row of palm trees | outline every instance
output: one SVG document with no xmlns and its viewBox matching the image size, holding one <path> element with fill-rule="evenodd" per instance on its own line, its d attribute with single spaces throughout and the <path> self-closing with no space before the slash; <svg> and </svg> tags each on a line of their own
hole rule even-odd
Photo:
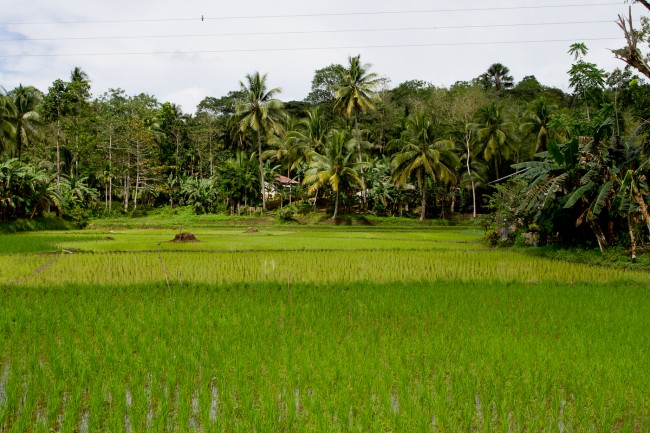
<svg viewBox="0 0 650 433">
<path fill-rule="evenodd" d="M 266 211 L 266 201 L 263 182 L 265 178 L 262 147 L 262 135 L 277 135 L 281 132 L 282 102 L 273 97 L 281 92 L 280 88 L 267 89 L 266 80 L 268 76 L 257 73 L 246 75 L 246 82 L 240 82 L 241 91 L 244 96 L 242 101 L 237 105 L 235 115 L 238 119 L 241 132 L 252 130 L 256 133 L 261 185 L 262 208 Z M 370 65 L 361 63 L 360 56 L 349 57 L 349 68 L 341 70 L 340 79 L 336 88 L 336 103 L 334 108 L 348 118 L 352 117 L 354 121 L 354 141 L 356 145 L 358 162 L 362 165 L 362 158 L 361 139 L 359 125 L 359 114 L 373 108 L 377 97 L 376 89 L 379 79 L 376 74 L 368 71 Z M 327 131 L 323 124 L 324 120 L 320 112 L 316 111 L 308 115 L 307 122 L 314 122 L 321 123 L 313 128 L 308 125 L 307 134 L 317 134 L 304 140 L 297 137 L 302 144 L 308 144 L 314 151 L 318 150 L 318 145 L 322 143 Z M 331 178 L 330 185 L 338 184 L 338 175 Z M 301 159 L 305 160 L 309 152 L 303 149 Z M 289 143 L 296 138 L 294 133 L 287 137 Z M 332 134 L 338 137 L 339 143 L 344 141 L 340 134 Z M 293 160 L 291 165 L 301 162 Z M 334 190 L 338 198 L 338 189 Z M 363 174 L 360 179 L 363 184 Z M 282 146 L 278 146 L 281 153 Z M 343 147 L 339 146 L 342 152 Z"/>
<path fill-rule="evenodd" d="M 349 57 L 349 67 L 340 71 L 340 78 L 336 88 L 334 109 L 353 123 L 352 128 L 341 125 L 335 128 L 330 125 L 320 106 L 308 111 L 306 117 L 297 122 L 289 123 L 286 129 L 282 129 L 282 103 L 273 97 L 280 92 L 279 87 L 267 90 L 266 76 L 257 73 L 246 76 L 246 83 L 240 82 L 244 100 L 237 105 L 236 113 L 241 131 L 252 130 L 256 133 L 260 175 L 260 180 L 266 179 L 264 172 L 264 159 L 271 159 L 286 167 L 288 176 L 302 164 L 307 166 L 303 181 L 308 187 L 307 192 L 311 194 L 328 187 L 334 195 L 334 219 L 338 213 L 341 192 L 354 187 L 358 188 L 362 201 L 366 203 L 365 171 L 371 167 L 365 151 L 372 145 L 364 140 L 359 123 L 359 116 L 368 110 L 373 109 L 378 100 L 377 86 L 380 81 L 376 74 L 369 72 L 370 65 L 361 63 L 360 56 Z M 392 160 L 393 182 L 398 186 L 405 186 L 414 176 L 421 189 L 421 219 L 425 219 L 427 198 L 427 176 L 434 183 L 447 184 L 457 180 L 456 171 L 460 161 L 455 152 L 453 141 L 439 138 L 439 132 L 430 115 L 419 111 L 406 120 L 404 133 L 390 144 L 398 149 Z M 492 137 L 502 131 L 497 130 L 486 133 L 487 155 L 502 148 L 505 140 Z M 260 191 L 264 210 L 266 207 L 265 183 L 261 180 Z M 269 137 L 269 149 L 262 151 L 262 136 Z"/>
<path fill-rule="evenodd" d="M 445 105 L 431 103 L 438 89 L 429 87 L 412 97 L 421 98 L 391 120 L 390 131 L 380 141 L 368 125 L 382 127 L 380 114 L 390 108 L 392 93 L 379 90 L 383 81 L 357 56 L 349 58 L 348 66 L 334 68 L 337 76 L 332 85 L 332 101 L 289 117 L 277 97 L 281 89 L 268 87 L 266 74 L 248 74 L 223 111 L 201 112 L 195 117 L 182 114 L 180 107 L 167 103 L 161 105 L 145 94 L 129 99 L 119 92 L 94 102 L 88 98 L 88 111 L 72 110 L 89 94 L 87 85 L 80 90 L 63 86 L 60 94 L 72 93 L 62 122 L 52 85 L 40 112 L 49 123 L 40 122 L 37 106 L 40 92 L 21 86 L 2 97 L 0 127 L 3 150 L 16 157 L 33 136 L 36 128 L 53 133 L 56 125 L 57 181 L 59 185 L 59 124 L 63 123 L 66 151 L 71 154 L 83 138 L 88 153 L 94 152 L 100 159 L 88 160 L 80 173 L 66 160 L 67 175 L 83 181 L 83 176 L 90 175 L 89 184 L 105 186 L 106 208 L 114 194 L 122 194 L 126 212 L 131 194 L 134 209 L 139 195 L 147 193 L 146 204 L 165 202 L 191 204 L 199 212 L 211 212 L 227 202 L 232 210 L 242 204 L 266 204 L 268 187 L 280 169 L 290 178 L 298 178 L 311 198 L 329 197 L 337 217 L 343 200 L 358 202 L 362 209 L 370 210 L 372 205 L 401 211 L 404 203 L 412 210 L 419 201 L 420 219 L 424 219 L 434 196 L 450 198 L 452 212 L 460 192 L 471 191 L 474 215 L 486 183 L 511 175 L 510 163 L 530 160 L 535 151 L 546 151 L 550 137 L 560 141 L 584 133 L 578 130 L 569 132 L 561 116 L 551 115 L 549 104 L 537 99 L 523 110 L 523 102 L 507 97 L 513 81 L 504 65 L 495 64 L 468 90 L 439 92 Z M 52 139 L 42 138 L 40 154 L 31 160 L 52 169 Z M 517 105 L 524 114 L 515 125 L 503 104 Z M 612 113 L 601 114 L 594 103 L 590 114 L 594 125 Z M 69 83 L 87 83 L 87 79 L 76 69 Z M 569 113 L 567 124 L 584 122 Z M 121 177 L 122 185 L 112 189 L 113 181 Z M 88 116 L 88 130 L 84 130 L 83 116 Z"/>
<path fill-rule="evenodd" d="M 298 120 L 285 116 L 281 102 L 276 98 L 282 89 L 267 87 L 267 76 L 258 73 L 250 74 L 241 82 L 233 117 L 241 142 L 254 135 L 258 170 L 258 198 L 266 210 L 265 182 L 269 182 L 264 161 L 276 162 L 286 169 L 288 178 L 300 170 L 309 192 L 332 190 L 336 214 L 340 193 L 357 187 L 362 204 L 367 205 L 368 186 L 366 181 L 373 144 L 368 141 L 369 133 L 362 128 L 361 117 L 380 103 L 378 88 L 382 81 L 358 56 L 350 57 L 347 68 L 337 68 L 339 76 L 334 87 L 334 111 L 340 114 L 339 121 L 332 124 L 330 114 L 316 106 Z M 442 139 L 439 126 L 428 113 L 417 112 L 404 121 L 402 136 L 391 141 L 388 147 L 394 151 L 391 167 L 392 183 L 403 188 L 415 179 L 421 192 L 421 218 L 425 217 L 428 189 L 432 184 L 447 185 L 468 178 L 475 196 L 475 187 L 482 182 L 477 170 L 481 166 L 476 157 L 480 150 L 484 160 L 494 160 L 497 174 L 503 160 L 508 158 L 510 139 L 507 134 L 507 123 L 496 105 L 492 104 L 483 111 L 482 128 L 463 124 L 484 144 L 478 149 L 469 149 L 466 156 L 467 174 L 457 174 L 459 161 L 451 134 Z M 45 98 L 34 88 L 20 86 L 0 98 L 0 151 L 19 158 L 24 147 L 37 136 L 37 128 L 43 130 L 49 126 L 40 117 L 56 124 L 56 162 L 57 184 L 61 184 L 61 123 L 66 114 L 70 118 L 67 127 L 67 148 L 73 139 L 75 147 L 79 140 L 79 102 L 89 96 L 88 76 L 76 67 L 68 84 L 56 81 Z M 200 175 L 183 172 L 181 153 L 187 120 L 175 104 L 163 104 L 153 125 L 158 128 L 165 123 L 164 115 L 169 111 L 173 120 L 167 130 L 171 158 L 158 160 L 159 167 L 140 167 L 152 160 L 157 150 L 123 150 L 121 165 L 135 169 L 132 180 L 126 173 L 124 180 L 124 203 L 128 203 L 128 187 L 135 185 L 133 196 L 135 206 L 139 191 L 149 191 L 140 179 L 162 171 L 169 179 L 170 204 L 174 203 L 174 191 L 185 177 L 205 178 Z M 108 167 L 101 167 L 101 180 L 106 183 L 106 205 L 111 203 L 115 155 L 131 141 L 140 142 L 131 137 L 118 146 L 110 143 L 121 124 L 108 116 L 98 115 L 104 123 L 99 126 L 107 131 L 108 141 L 102 148 L 108 148 Z M 499 83 L 508 82 L 507 69 L 502 66 L 488 74 Z M 210 154 L 210 175 L 216 174 Z M 125 120 L 130 126 L 133 122 L 133 115 Z M 155 136 L 165 135 L 162 130 L 156 130 Z M 71 84 L 82 83 L 79 90 Z M 348 158 L 346 152 L 352 152 L 355 157 Z M 348 166 L 341 167 L 343 160 Z"/>
</svg>

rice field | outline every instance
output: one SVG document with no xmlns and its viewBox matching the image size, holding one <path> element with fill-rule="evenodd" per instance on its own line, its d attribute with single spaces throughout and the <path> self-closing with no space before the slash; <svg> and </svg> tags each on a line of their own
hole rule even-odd
<svg viewBox="0 0 650 433">
<path fill-rule="evenodd" d="M 175 230 L 94 230 L 0 236 L 0 432 L 604 432 L 650 432 L 650 273 L 641 271 L 601 268 L 548 260 L 501 249 L 487 249 L 480 241 L 481 233 L 467 227 L 365 230 L 271 227 L 252 234 L 224 227 L 193 229 L 200 243 L 171 243 Z"/>
</svg>

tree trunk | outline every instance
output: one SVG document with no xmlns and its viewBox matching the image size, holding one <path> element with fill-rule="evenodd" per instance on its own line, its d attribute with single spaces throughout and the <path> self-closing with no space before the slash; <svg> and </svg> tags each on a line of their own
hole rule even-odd
<svg viewBox="0 0 650 433">
<path fill-rule="evenodd" d="M 630 238 L 631 248 L 631 256 L 632 262 L 636 262 L 637 252 L 637 246 L 635 236 L 633 223 L 631 213 L 627 212 L 627 220 Z"/>
<path fill-rule="evenodd" d="M 57 112 L 57 130 L 56 153 L 56 158 L 57 180 L 57 186 L 61 185 L 60 184 L 60 167 L 61 169 L 60 162 L 60 143 L 61 133 L 60 116 Z"/>
<path fill-rule="evenodd" d="M 426 206 L 427 192 L 426 181 L 425 176 L 422 176 L 422 193 L 421 208 L 421 212 L 420 221 L 424 221 L 424 220 L 426 216 Z"/>
<path fill-rule="evenodd" d="M 499 148 L 497 151 L 497 158 L 495 161 L 495 165 L 496 179 L 500 179 L 499 168 L 499 167 L 501 163 L 501 153 Z"/>
<path fill-rule="evenodd" d="M 639 206 L 639 209 L 641 212 L 642 217 L 648 229 L 649 234 L 650 236 L 650 215 L 648 211 L 648 207 L 645 202 L 643 197 L 636 186 L 633 191 L 633 194 Z"/>
<path fill-rule="evenodd" d="M 315 193 L 313 206 L 315 209 L 317 202 L 318 194 L 318 190 L 317 188 Z"/>
<path fill-rule="evenodd" d="M 128 213 L 129 200 L 129 196 L 130 184 L 128 172 L 126 175 L 125 173 L 124 184 L 124 211 Z"/>
<path fill-rule="evenodd" d="M 456 198 L 455 195 L 457 188 L 458 187 L 452 187 L 454 188 L 450 188 L 451 196 L 451 202 L 450 209 L 450 213 L 453 214 L 455 210 L 455 202 Z"/>
<path fill-rule="evenodd" d="M 109 167 L 108 200 L 108 209 L 112 211 L 112 129 L 109 135 Z"/>
<path fill-rule="evenodd" d="M 265 189 L 264 168 L 262 159 L 261 138 L 261 133 L 258 128 L 257 134 L 258 138 L 258 156 L 260 176 L 261 187 L 262 201 L 262 207 L 263 211 L 266 211 L 266 198 Z"/>
<path fill-rule="evenodd" d="M 360 164 L 362 161 L 362 155 L 360 143 L 360 136 L 358 122 L 358 114 L 356 109 L 354 113 L 355 127 L 355 133 L 356 137 L 355 138 L 358 150 L 358 158 Z M 363 170 L 361 170 L 361 178 L 363 186 L 362 191 L 362 200 L 365 206 L 366 202 L 366 193 L 365 180 Z"/>
<path fill-rule="evenodd" d="M 638 47 L 639 38 L 640 32 L 634 29 L 631 11 L 631 7 L 629 7 L 628 18 L 621 15 L 618 16 L 617 24 L 623 32 L 626 39 L 627 44 L 624 48 L 611 50 L 617 58 L 625 62 L 650 79 L 650 67 Z M 644 0 L 639 0 L 644 6 L 650 10 L 649 3 Z"/>
<path fill-rule="evenodd" d="M 596 237 L 601 252 L 604 252 L 607 245 L 607 241 L 605 236 L 600 226 L 596 220 L 590 219 L 588 223 L 593 232 Z"/>
<path fill-rule="evenodd" d="M 339 192 L 338 190 L 336 191 L 335 206 L 334 213 L 332 219 L 333 220 L 335 220 L 337 216 L 338 212 L 339 202 Z"/>
<path fill-rule="evenodd" d="M 140 162 L 139 158 L 140 152 L 139 147 L 139 141 L 137 141 L 136 144 L 136 176 L 134 193 L 133 202 L 133 210 L 137 209 L 137 203 L 138 193 L 140 181 Z"/>
<path fill-rule="evenodd" d="M 473 203 L 473 217 L 476 217 L 476 199 L 475 184 L 472 177 L 470 165 L 471 151 L 470 145 L 471 137 L 471 132 L 467 132 L 465 137 L 466 141 L 467 153 L 467 158 L 466 162 L 468 175 L 470 179 L 472 191 Z"/>
<path fill-rule="evenodd" d="M 212 131 L 210 131 L 209 134 L 209 156 L 210 174 L 211 178 L 214 174 L 214 162 L 213 155 L 212 136 Z"/>
<path fill-rule="evenodd" d="M 179 155 L 180 143 L 180 139 L 178 131 L 176 134 L 176 147 L 175 158 L 176 170 L 177 176 L 180 172 L 180 160 Z"/>
<path fill-rule="evenodd" d="M 290 169 L 291 171 L 290 166 L 287 171 L 287 176 L 289 179 L 289 205 L 293 204 L 292 203 L 291 190 L 292 186 L 291 182 L 290 171 Z"/>
</svg>

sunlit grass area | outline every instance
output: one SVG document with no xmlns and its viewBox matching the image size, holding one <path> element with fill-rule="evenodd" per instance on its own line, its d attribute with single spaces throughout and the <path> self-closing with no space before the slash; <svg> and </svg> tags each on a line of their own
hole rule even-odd
<svg viewBox="0 0 650 433">
<path fill-rule="evenodd" d="M 650 274 L 646 271 L 590 266 L 538 257 L 515 250 L 487 248 L 481 241 L 482 233 L 473 227 L 372 227 L 315 227 L 274 225 L 247 234 L 244 227 L 185 227 L 197 236 L 199 242 L 170 243 L 178 229 L 96 229 L 73 232 L 48 232 L 2 236 L 0 259 L 0 432 L 189 431 L 262 431 L 335 432 L 348 431 L 461 432 L 596 431 L 640 432 L 650 430 L 650 378 L 644 361 L 650 350 Z"/>
<path fill-rule="evenodd" d="M 559 422 L 569 431 L 648 431 L 650 378 L 644 361 L 649 348 L 650 305 L 646 287 L 623 284 L 505 284 L 485 279 L 467 283 L 445 280 L 430 283 L 392 284 L 361 283 L 331 284 L 244 283 L 218 286 L 190 285 L 168 289 L 165 284 L 94 286 L 69 284 L 53 289 L 4 287 L 0 303 L 0 385 L 4 395 L 0 409 L 0 425 L 7 431 L 253 431 L 556 431 Z"/>
</svg>

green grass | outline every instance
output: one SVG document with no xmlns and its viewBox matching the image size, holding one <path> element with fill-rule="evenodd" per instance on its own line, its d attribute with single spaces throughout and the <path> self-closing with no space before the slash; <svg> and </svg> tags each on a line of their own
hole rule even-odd
<svg viewBox="0 0 650 433">
<path fill-rule="evenodd" d="M 608 268 L 553 259 L 511 249 L 485 248 L 479 231 L 472 227 L 342 226 L 258 224 L 259 233 L 244 233 L 246 225 L 221 224 L 188 226 L 201 242 L 168 243 L 178 231 L 170 227 L 126 229 L 123 225 L 68 233 L 45 232 L 0 236 L 0 432 L 188 431 L 395 432 L 637 432 L 650 431 L 650 377 L 646 363 L 650 349 L 650 273 L 641 269 Z"/>
<path fill-rule="evenodd" d="M 5 233 L 9 233 L 26 232 L 46 230 L 72 230 L 78 227 L 73 222 L 67 221 L 62 218 L 54 216 L 44 216 L 31 219 L 20 219 L 9 222 L 0 223 L 0 234 Z"/>
<path fill-rule="evenodd" d="M 88 227 L 100 229 L 111 228 L 166 228 L 184 226 L 190 226 L 194 227 L 201 226 L 246 226 L 246 224 L 253 224 L 263 222 L 270 224 L 275 220 L 270 216 L 228 216 L 221 214 L 214 214 L 196 215 L 193 211 L 191 207 L 178 207 L 174 208 L 165 207 L 148 210 L 131 216 L 127 215 L 99 218 L 91 220 Z"/>
<path fill-rule="evenodd" d="M 269 212 L 265 215 L 256 214 L 235 216 L 220 214 L 212 214 L 196 215 L 190 207 L 178 207 L 174 208 L 164 207 L 148 210 L 144 212 L 138 212 L 134 215 L 122 215 L 109 217 L 97 218 L 90 221 L 89 228 L 102 229 L 131 228 L 151 228 L 208 227 L 212 228 L 216 226 L 237 227 L 245 227 L 250 225 L 261 226 L 277 226 L 278 222 L 275 216 L 279 210 Z M 320 212 L 315 212 L 304 215 L 296 215 L 293 221 L 279 224 L 288 227 L 319 225 L 322 229 L 330 227 L 335 229 L 340 226 L 365 230 L 372 230 L 374 226 L 388 227 L 392 230 L 397 230 L 401 228 L 426 227 L 453 227 L 458 223 L 454 220 L 427 220 L 422 222 L 417 219 L 409 218 L 348 215 L 341 215 L 336 221 L 332 221 L 327 214 Z"/>
<path fill-rule="evenodd" d="M 650 345 L 650 304 L 645 287 L 622 284 L 577 284 L 573 286 L 508 284 L 487 280 L 469 283 L 441 280 L 435 283 L 399 284 L 240 284 L 220 286 L 195 285 L 169 290 L 165 285 L 95 286 L 66 285 L 55 289 L 5 287 L 0 293 L 0 375 L 6 398 L 0 409 L 0 425 L 7 431 L 79 431 L 85 422 L 87 431 L 139 431 L 426 431 L 557 431 L 560 423 L 569 431 L 646 431 L 650 428 L 649 377 L 645 361 Z"/>
<path fill-rule="evenodd" d="M 75 244 L 91 241 L 97 241 L 103 238 L 101 235 L 78 232 L 56 232 L 36 231 L 38 232 L 20 233 L 0 235 L 0 255 L 5 254 L 13 254 L 42 253 L 60 251 L 64 249 L 59 245 L 63 243 L 77 245 Z"/>
<path fill-rule="evenodd" d="M 467 248 L 485 248 L 480 241 L 482 233 L 469 229 L 464 231 L 458 230 L 451 232 L 431 230 L 405 231 L 351 231 L 335 230 L 310 227 L 277 227 L 262 228 L 256 233 L 245 233 L 243 227 L 210 229 L 204 228 L 190 229 L 200 242 L 178 243 L 170 242 L 179 231 L 175 230 L 149 229 L 114 230 L 102 232 L 102 236 L 93 241 L 86 239 L 76 239 L 59 244 L 63 248 L 86 251 L 157 251 L 159 242 L 162 251 L 205 251 L 300 250 L 359 250 L 416 249 L 453 249 L 463 246 Z"/>
</svg>

